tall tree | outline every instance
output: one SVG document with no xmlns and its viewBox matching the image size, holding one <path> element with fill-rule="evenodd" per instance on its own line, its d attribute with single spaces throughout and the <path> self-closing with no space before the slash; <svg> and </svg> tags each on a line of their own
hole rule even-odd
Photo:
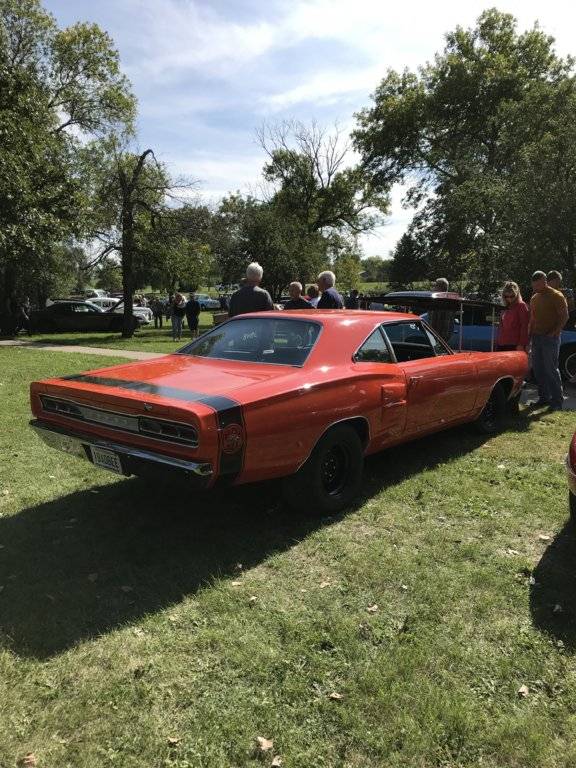
<svg viewBox="0 0 576 768">
<path fill-rule="evenodd" d="M 545 126 L 538 114 L 530 116 L 530 130 L 521 131 L 518 120 L 537 93 L 544 104 L 550 104 L 555 91 L 572 79 L 572 59 L 559 59 L 553 48 L 553 40 L 536 27 L 519 35 L 514 17 L 491 9 L 481 15 L 473 29 L 458 28 L 447 35 L 445 50 L 416 73 L 390 71 L 376 90 L 373 106 L 360 112 L 354 141 L 375 186 L 385 188 L 392 183 L 403 181 L 410 185 L 408 199 L 421 207 L 416 224 L 417 230 L 429 232 L 423 239 L 431 265 L 439 254 L 460 273 L 470 270 L 487 287 L 501 277 L 510 260 L 509 246 L 518 223 L 511 214 L 509 200 L 514 177 L 527 144 L 545 132 Z"/>
<path fill-rule="evenodd" d="M 88 136 L 125 132 L 131 129 L 135 111 L 135 102 L 126 79 L 119 70 L 118 56 L 109 37 L 95 25 L 77 24 L 63 30 L 59 29 L 53 17 L 45 11 L 38 0 L 0 0 L 0 133 L 3 137 L 0 155 L 0 176 L 3 180 L 0 192 L 0 306 L 6 311 L 18 292 L 28 291 L 37 284 L 39 274 L 55 267 L 58 250 L 55 246 L 70 235 L 80 236 L 83 232 L 86 199 L 76 170 L 76 154 L 80 145 L 78 131 Z"/>
</svg>

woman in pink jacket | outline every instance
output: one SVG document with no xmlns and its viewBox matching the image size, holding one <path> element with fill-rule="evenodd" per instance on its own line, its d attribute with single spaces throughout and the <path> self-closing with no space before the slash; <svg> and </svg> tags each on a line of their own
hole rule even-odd
<svg viewBox="0 0 576 768">
<path fill-rule="evenodd" d="M 529 318 L 529 308 L 521 297 L 518 285 L 514 282 L 508 280 L 502 290 L 502 297 L 505 307 L 501 315 L 496 347 L 498 351 L 509 351 L 514 350 L 527 351 L 529 342 L 528 330 Z"/>
</svg>

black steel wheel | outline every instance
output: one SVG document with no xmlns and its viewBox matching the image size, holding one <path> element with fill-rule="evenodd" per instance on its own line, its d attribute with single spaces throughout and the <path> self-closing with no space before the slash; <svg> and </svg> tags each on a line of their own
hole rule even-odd
<svg viewBox="0 0 576 768">
<path fill-rule="evenodd" d="M 504 417 L 506 405 L 506 397 L 503 389 L 501 385 L 496 385 L 484 407 L 480 415 L 474 423 L 476 430 L 482 434 L 491 434 L 495 433 L 501 429 Z"/>
<path fill-rule="evenodd" d="M 574 526 L 576 526 L 576 497 L 573 493 L 569 492 L 569 502 L 570 518 Z"/>
<path fill-rule="evenodd" d="M 283 496 L 286 503 L 292 510 L 314 515 L 320 515 L 336 513 L 354 502 L 358 497 L 361 489 L 363 468 L 363 446 L 357 431 L 351 426 L 344 424 L 333 427 L 321 438 L 307 461 L 296 474 L 283 479 Z"/>
</svg>

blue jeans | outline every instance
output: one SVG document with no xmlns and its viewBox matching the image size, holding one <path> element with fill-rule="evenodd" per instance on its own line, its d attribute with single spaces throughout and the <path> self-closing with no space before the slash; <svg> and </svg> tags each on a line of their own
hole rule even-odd
<svg viewBox="0 0 576 768">
<path fill-rule="evenodd" d="M 531 341 L 532 369 L 538 388 L 539 398 L 548 402 L 554 407 L 562 407 L 563 401 L 563 391 L 559 365 L 560 336 L 553 337 L 539 334 L 532 334 Z"/>
<path fill-rule="evenodd" d="M 174 313 L 172 316 L 172 335 L 174 340 L 180 339 L 182 334 L 183 318 L 176 316 Z"/>
</svg>

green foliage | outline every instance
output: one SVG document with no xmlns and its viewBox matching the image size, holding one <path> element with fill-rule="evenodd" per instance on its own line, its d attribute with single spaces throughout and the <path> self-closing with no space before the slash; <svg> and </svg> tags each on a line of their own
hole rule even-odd
<svg viewBox="0 0 576 768">
<path fill-rule="evenodd" d="M 58 264 L 59 243 L 84 233 L 87 199 L 78 165 L 79 142 L 67 129 L 73 127 L 88 134 L 130 130 L 132 123 L 135 103 L 126 80 L 119 72 L 117 54 L 109 38 L 94 25 L 77 25 L 60 31 L 52 16 L 45 11 L 38 0 L 0 0 L 0 177 L 2 181 L 0 192 L 0 311 L 7 311 L 18 294 L 36 295 L 47 282 L 50 274 L 66 270 L 66 263 Z"/>
<path fill-rule="evenodd" d="M 563 180 L 557 188 L 556 203 L 572 179 L 571 143 L 574 139 L 566 127 L 574 124 L 576 117 L 571 59 L 561 60 L 554 52 L 552 40 L 536 27 L 519 35 L 514 17 L 491 9 L 481 15 L 475 28 L 465 30 L 459 27 L 446 36 L 446 49 L 417 73 L 391 71 L 376 90 L 374 106 L 359 113 L 355 141 L 376 187 L 402 181 L 410 184 L 408 200 L 420 207 L 409 232 L 415 246 L 423 249 L 420 260 L 427 275 L 440 271 L 473 281 L 489 290 L 507 275 L 523 280 L 532 269 L 536 253 L 557 259 L 573 269 L 569 237 L 561 236 L 561 243 L 550 241 L 554 223 L 546 227 L 548 208 L 544 189 L 558 176 Z M 543 159 L 551 144 L 553 161 Z M 574 217 L 567 211 L 570 229 Z M 527 218 L 534 226 L 525 228 Z"/>
<path fill-rule="evenodd" d="M 363 274 L 363 281 L 371 283 L 376 282 L 388 282 L 391 262 L 391 259 L 384 259 L 378 256 L 369 256 L 361 259 L 361 267 Z"/>
</svg>

